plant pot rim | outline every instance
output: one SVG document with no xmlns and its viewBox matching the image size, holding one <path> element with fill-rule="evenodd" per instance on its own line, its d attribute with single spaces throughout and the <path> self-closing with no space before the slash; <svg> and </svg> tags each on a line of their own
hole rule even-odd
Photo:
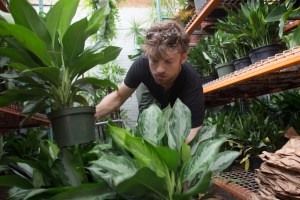
<svg viewBox="0 0 300 200">
<path fill-rule="evenodd" d="M 217 69 L 227 65 L 231 65 L 234 63 L 231 61 L 229 62 L 216 64 L 215 67 L 215 69 Z"/>
<path fill-rule="evenodd" d="M 263 48 L 270 47 L 278 47 L 281 45 L 277 44 L 268 44 L 270 45 L 266 45 L 255 48 L 251 50 L 250 50 L 248 54 L 252 53 L 252 52 Z"/>
<path fill-rule="evenodd" d="M 58 110 L 53 111 L 47 114 L 47 115 L 50 120 L 54 118 L 63 116 L 72 114 L 83 113 L 95 113 L 95 107 L 93 106 L 82 106 L 78 107 L 69 107 Z"/>
</svg>

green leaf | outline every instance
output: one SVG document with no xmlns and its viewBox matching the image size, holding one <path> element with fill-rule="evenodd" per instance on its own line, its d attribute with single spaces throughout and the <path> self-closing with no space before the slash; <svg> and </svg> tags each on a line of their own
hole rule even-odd
<svg viewBox="0 0 300 200">
<path fill-rule="evenodd" d="M 49 104 L 48 106 L 45 99 L 43 99 L 39 101 L 29 101 L 24 104 L 22 111 L 22 113 L 28 114 L 33 115 L 31 114 L 37 113 L 41 111 L 45 110 L 50 107 L 49 106 Z"/>
<path fill-rule="evenodd" d="M 130 137 L 131 133 L 130 132 L 124 129 L 110 125 L 108 125 L 108 131 L 109 133 L 112 137 L 115 142 L 121 147 L 125 148 L 125 139 L 128 134 Z"/>
<path fill-rule="evenodd" d="M 89 104 L 85 97 L 84 97 L 81 95 L 75 95 L 74 98 L 74 102 L 76 102 L 84 106 L 89 106 Z"/>
<path fill-rule="evenodd" d="M 125 180 L 118 185 L 116 187 L 117 192 L 126 195 L 134 195 L 134 197 L 138 199 L 142 199 L 146 196 L 148 196 L 153 192 L 157 194 L 165 199 L 168 197 L 168 192 L 166 188 L 165 179 L 158 177 L 153 171 L 148 168 L 143 168 L 139 170 L 138 170 L 135 175 L 130 178 L 126 180 Z"/>
<path fill-rule="evenodd" d="M 49 33 L 44 23 L 33 7 L 25 0 L 11 0 L 10 3 L 10 12 L 11 12 L 14 19 L 15 23 L 23 26 L 27 28 L 33 32 L 44 41 L 47 47 L 51 47 L 51 38 Z"/>
<path fill-rule="evenodd" d="M 11 36 L 13 37 L 20 42 L 21 45 L 33 53 L 46 65 L 51 65 L 51 57 L 47 49 L 45 44 L 40 38 L 36 36 L 36 34 L 26 28 L 23 27 L 19 25 L 5 23 L 7 22 L 0 21 L 0 35 L 4 37 L 7 36 Z"/>
<path fill-rule="evenodd" d="M 185 163 L 191 158 L 191 149 L 189 145 L 187 145 L 183 140 L 182 144 L 181 157 L 181 158 L 184 164 Z"/>
<path fill-rule="evenodd" d="M 154 146 L 145 140 L 128 135 L 126 135 L 125 142 L 125 148 L 133 154 L 138 163 L 141 167 L 148 167 L 154 171 L 155 171 L 158 176 L 160 177 L 164 177 L 168 175 L 168 169 L 166 164 L 159 156 Z"/>
<path fill-rule="evenodd" d="M 11 48 L 7 47 L 5 48 L 0 48 L 0 54 L 8 57 L 12 59 L 13 61 L 18 62 L 23 64 L 24 67 L 25 65 L 27 69 L 30 68 L 36 67 L 40 67 L 39 64 L 38 64 L 31 58 L 27 52 L 21 50 L 16 48 Z"/>
<path fill-rule="evenodd" d="M 113 46 L 109 46 L 99 53 L 97 53 L 93 54 L 92 52 L 88 51 L 85 52 L 80 55 L 78 59 L 74 61 L 72 70 L 71 68 L 70 70 L 71 77 L 73 80 L 73 78 L 82 74 L 99 64 L 104 64 L 111 61 L 116 59 L 119 54 L 121 50 L 121 48 Z"/>
<path fill-rule="evenodd" d="M 140 167 L 148 167 L 155 171 L 158 176 L 163 177 L 167 175 L 168 175 L 168 169 L 166 164 L 160 157 L 157 152 L 157 151 L 154 146 L 145 140 L 131 136 L 131 133 L 121 128 L 114 127 L 110 125 L 108 127 L 109 133 L 112 137 L 115 142 L 133 154 L 138 163 Z"/>
<path fill-rule="evenodd" d="M 65 33 L 69 27 L 74 16 L 76 12 L 79 2 L 79 0 L 71 0 L 73 1 L 67 0 L 60 0 L 52 7 L 46 15 L 46 25 L 52 39 L 52 40 L 53 47 L 56 39 L 56 31 L 58 32 L 61 42 Z"/>
<path fill-rule="evenodd" d="M 32 188 L 33 186 L 31 182 L 25 179 L 20 177 L 21 176 L 13 175 L 1 175 L 0 178 L 0 186 L 5 187 L 13 187 L 15 186 L 27 189 Z"/>
<path fill-rule="evenodd" d="M 211 185 L 211 180 L 212 172 L 210 171 L 204 171 L 201 177 L 197 183 L 192 187 L 186 191 L 181 194 L 176 194 L 174 195 L 174 199 L 182 199 L 187 197 L 191 197 L 199 194 L 200 193 L 204 194 L 205 193 L 207 192 Z"/>
<path fill-rule="evenodd" d="M 4 107 L 9 105 L 17 101 L 21 101 L 22 102 L 32 100 L 37 100 L 43 98 L 44 98 L 49 95 L 49 93 L 43 89 L 35 88 L 33 89 L 13 89 L 7 90 L 1 93 L 0 94 L 0 107 Z"/>
<path fill-rule="evenodd" d="M 214 175 L 224 170 L 230 166 L 233 162 L 240 154 L 238 151 L 226 151 L 219 153 L 214 161 L 209 165 L 209 170 L 213 172 Z"/>
<path fill-rule="evenodd" d="M 160 158 L 164 161 L 169 168 L 175 172 L 176 172 L 180 162 L 180 156 L 178 152 L 166 147 L 155 147 L 155 149 Z"/>
<path fill-rule="evenodd" d="M 87 37 L 88 36 L 95 34 L 99 29 L 103 23 L 106 16 L 110 13 L 110 9 L 109 5 L 105 4 L 101 7 L 101 8 L 95 11 L 91 17 L 88 22 L 88 26 L 86 30 Z"/>
<path fill-rule="evenodd" d="M 143 111 L 140 115 L 138 119 L 138 123 L 137 128 L 138 134 L 151 143 L 158 145 L 160 144 L 162 139 L 165 134 L 165 124 L 163 112 L 160 109 L 156 104 L 152 104 L 152 105 Z"/>
<path fill-rule="evenodd" d="M 91 166 L 87 168 L 92 174 L 94 179 L 99 180 L 103 179 L 111 185 L 117 185 L 127 179 L 131 177 L 136 173 L 138 169 L 134 160 L 128 156 L 105 155 L 104 155 L 97 160 L 98 161 L 93 161 L 93 163 Z"/>
<path fill-rule="evenodd" d="M 190 132 L 191 126 L 191 113 L 189 109 L 186 105 L 182 103 L 180 99 L 177 99 L 172 109 L 172 111 L 168 123 L 167 121 L 168 126 L 167 133 L 168 137 L 172 137 L 176 145 L 175 147 L 179 152 L 181 149 L 181 144 L 182 140 L 186 138 Z M 169 145 L 172 149 L 173 147 L 170 146 L 170 143 Z"/>
<path fill-rule="evenodd" d="M 38 67 L 40 68 L 36 68 L 23 71 L 22 74 L 31 74 L 32 72 L 36 74 L 39 78 L 47 83 L 51 84 L 57 87 L 61 86 L 60 74 L 60 70 L 56 67 Z"/>
<path fill-rule="evenodd" d="M 65 192 L 61 192 L 54 196 L 49 199 L 51 200 L 61 200 L 65 199 L 80 200 L 100 200 L 113 199 L 117 198 L 114 196 L 116 196 L 115 192 L 110 191 L 108 185 L 104 183 L 93 183 L 89 184 L 81 184 L 80 186 L 76 187 L 70 187 L 70 189 L 69 190 Z M 45 192 L 50 192 L 52 193 L 51 189 Z"/>
<path fill-rule="evenodd" d="M 272 10 L 271 11 L 266 17 L 265 20 L 267 22 L 272 22 L 277 21 L 282 17 L 285 12 L 287 12 L 287 8 L 284 4 L 284 3 L 279 6 L 275 6 L 277 7 Z"/>
<path fill-rule="evenodd" d="M 183 178 L 182 182 L 194 180 L 192 179 L 199 173 L 207 169 L 211 163 L 215 160 L 218 154 L 220 146 L 225 142 L 225 138 L 220 138 L 218 139 L 210 140 L 202 142 L 197 150 L 196 154 L 187 163 L 183 169 Z"/>
<path fill-rule="evenodd" d="M 84 30 L 88 27 L 88 22 L 86 18 L 84 18 L 81 20 L 76 22 L 69 27 L 66 32 L 64 36 L 62 41 L 63 45 L 64 63 L 67 68 L 71 67 L 71 62 L 76 58 L 83 52 L 86 38 L 86 35 Z"/>
<path fill-rule="evenodd" d="M 201 127 L 196 136 L 192 142 L 191 155 L 194 155 L 200 143 L 208 139 L 209 139 L 213 138 L 216 134 L 216 130 L 217 126 L 215 125 L 211 126 L 205 126 Z"/>
<path fill-rule="evenodd" d="M 76 80 L 73 84 L 74 87 L 80 88 L 85 85 L 89 84 L 94 86 L 98 88 L 109 87 L 114 89 L 116 90 L 119 88 L 116 85 L 109 80 L 108 79 L 102 80 L 99 79 L 94 77 L 87 77 L 83 78 Z"/>
</svg>

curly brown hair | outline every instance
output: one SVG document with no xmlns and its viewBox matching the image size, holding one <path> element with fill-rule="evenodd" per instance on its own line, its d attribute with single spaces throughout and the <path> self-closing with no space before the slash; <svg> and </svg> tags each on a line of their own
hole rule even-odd
<svg viewBox="0 0 300 200">
<path fill-rule="evenodd" d="M 146 35 L 146 39 L 144 44 L 142 47 L 143 52 L 146 56 L 150 56 L 154 59 L 160 60 L 158 59 L 160 59 L 164 56 L 166 51 L 176 52 L 183 53 L 181 54 L 188 52 L 189 48 L 189 41 L 190 41 L 188 36 L 185 32 L 184 27 L 179 23 L 175 21 L 171 20 L 168 20 L 161 23 L 156 24 L 147 30 Z"/>
</svg>

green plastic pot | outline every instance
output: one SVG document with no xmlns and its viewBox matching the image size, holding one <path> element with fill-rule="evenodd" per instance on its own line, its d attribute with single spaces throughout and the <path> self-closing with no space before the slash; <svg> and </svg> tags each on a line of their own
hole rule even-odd
<svg viewBox="0 0 300 200">
<path fill-rule="evenodd" d="M 221 77 L 226 75 L 236 70 L 235 69 L 235 68 L 232 62 L 226 62 L 228 63 L 224 63 L 218 64 L 216 65 L 215 68 L 217 71 L 218 76 Z"/>
<path fill-rule="evenodd" d="M 95 107 L 70 107 L 72 108 L 67 108 L 49 113 L 47 117 L 51 120 L 54 139 L 57 143 L 59 147 L 73 146 L 73 145 L 86 143 L 95 140 L 95 121 L 94 117 L 95 111 Z"/>
</svg>

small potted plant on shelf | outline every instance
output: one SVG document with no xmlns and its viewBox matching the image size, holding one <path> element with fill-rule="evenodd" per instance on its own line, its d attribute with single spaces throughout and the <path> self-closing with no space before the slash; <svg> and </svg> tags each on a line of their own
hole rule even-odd
<svg viewBox="0 0 300 200">
<path fill-rule="evenodd" d="M 0 36 L 4 38 L 8 43 L 8 47 L 0 48 L 0 53 L 12 59 L 9 66 L 17 70 L 13 73 L 0 74 L 5 80 L 19 83 L 19 87 L 7 90 L 0 94 L 0 106 L 3 107 L 9 105 L 14 102 L 24 102 L 23 112 L 31 115 L 44 109 L 51 108 L 51 112 L 48 116 L 52 123 L 54 137 L 59 146 L 69 146 L 75 144 L 89 142 L 95 137 L 94 118 L 95 107 L 88 107 L 88 102 L 84 96 L 79 94 L 80 91 L 88 92 L 93 94 L 93 89 L 103 87 L 111 87 L 116 88 L 115 84 L 108 80 L 101 80 L 91 77 L 83 77 L 84 73 L 99 64 L 104 64 L 115 59 L 121 51 L 120 47 L 109 46 L 105 47 L 98 44 L 92 47 L 85 48 L 86 40 L 92 35 L 96 33 L 103 23 L 107 14 L 109 13 L 109 8 L 106 3 L 99 10 L 95 11 L 89 19 L 85 18 L 71 24 L 80 0 L 68 1 L 70 0 L 60 0 L 54 5 L 44 17 L 38 15 L 32 6 L 25 0 L 12 0 L 10 3 L 10 11 L 14 20 L 13 24 L 3 20 L 0 21 Z M 84 106 L 75 107 L 82 104 Z"/>
<path fill-rule="evenodd" d="M 218 78 L 216 70 L 213 65 L 213 61 L 208 57 L 206 51 L 207 53 L 209 49 L 208 44 L 208 38 L 207 36 L 203 36 L 199 41 L 196 46 L 189 51 L 188 56 L 188 61 L 193 65 L 195 69 L 202 78 L 204 84 L 208 82 Z"/>
<path fill-rule="evenodd" d="M 214 35 L 208 38 L 208 48 L 206 52 L 204 52 L 206 57 L 206 59 L 210 60 L 211 62 L 215 64 L 215 68 L 219 77 L 224 76 L 234 71 L 234 67 L 232 63 L 233 57 L 233 47 L 232 36 L 221 30 L 217 30 Z"/>
<path fill-rule="evenodd" d="M 276 9 L 278 4 L 277 2 L 268 3 L 258 0 L 249 0 L 245 3 L 241 4 L 241 8 L 236 11 L 227 9 L 226 10 L 228 14 L 226 20 L 219 20 L 218 24 L 218 28 L 232 34 L 240 35 L 240 39 L 246 42 L 250 46 L 252 50 L 249 52 L 249 56 L 253 64 L 254 63 L 274 55 L 280 52 L 281 48 L 276 43 L 278 39 L 278 22 L 267 22 L 266 19 L 269 13 L 270 13 Z"/>
</svg>

